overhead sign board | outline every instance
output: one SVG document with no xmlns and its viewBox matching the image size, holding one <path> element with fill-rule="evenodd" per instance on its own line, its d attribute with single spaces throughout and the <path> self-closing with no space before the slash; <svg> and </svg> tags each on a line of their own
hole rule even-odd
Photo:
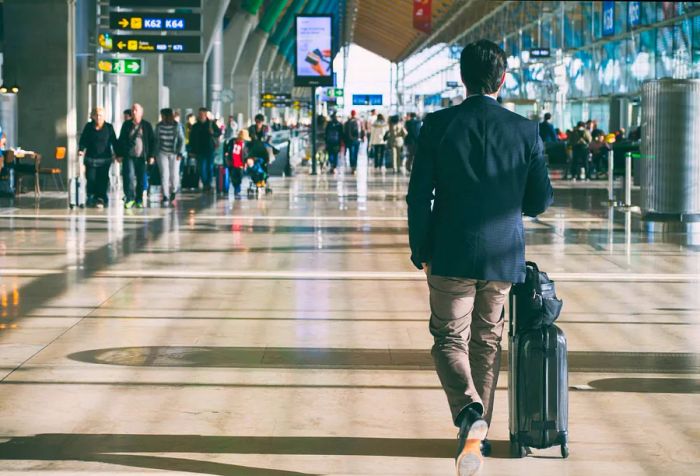
<svg viewBox="0 0 700 476">
<path fill-rule="evenodd" d="M 326 89 L 325 94 L 328 98 L 337 98 L 344 97 L 344 89 L 342 88 L 330 88 Z"/>
<path fill-rule="evenodd" d="M 183 8 L 201 8 L 201 0 L 109 0 L 110 7 L 135 8 L 166 8 L 170 9 Z"/>
<path fill-rule="evenodd" d="M 551 57 L 551 53 L 550 49 L 546 48 L 535 48 L 530 50 L 530 58 L 547 58 Z"/>
<path fill-rule="evenodd" d="M 291 95 L 292 94 L 288 93 L 264 92 L 260 94 L 261 101 L 291 101 Z"/>
<path fill-rule="evenodd" d="M 113 52 L 122 53 L 132 52 L 145 53 L 201 53 L 201 38 L 198 36 L 166 36 L 132 35 L 100 35 L 100 46 Z M 109 39 L 103 42 L 103 36 Z"/>
<path fill-rule="evenodd" d="M 295 86 L 334 86 L 333 79 L 332 43 L 333 33 L 333 17 L 329 15 L 297 15 L 295 25 L 296 46 L 295 65 Z"/>
<path fill-rule="evenodd" d="M 148 12 L 141 13 L 127 12 L 116 12 L 112 11 L 110 14 L 110 28 L 117 30 L 154 31 L 154 32 L 167 31 L 201 31 L 201 14 L 179 14 Z"/>
<path fill-rule="evenodd" d="M 369 94 L 361 95 L 353 94 L 353 105 L 364 106 L 379 106 L 383 104 L 383 95 L 379 94 Z"/>
<path fill-rule="evenodd" d="M 133 76 L 144 75 L 143 66 L 143 60 L 140 58 L 125 58 L 121 59 L 111 58 L 106 58 L 98 60 L 98 69 L 106 73 Z"/>
<path fill-rule="evenodd" d="M 456 81 L 446 81 L 446 87 L 449 88 L 455 88 L 459 87 L 459 83 Z"/>
<path fill-rule="evenodd" d="M 615 33 L 615 1 L 602 1 L 602 36 L 613 36 Z"/>
</svg>

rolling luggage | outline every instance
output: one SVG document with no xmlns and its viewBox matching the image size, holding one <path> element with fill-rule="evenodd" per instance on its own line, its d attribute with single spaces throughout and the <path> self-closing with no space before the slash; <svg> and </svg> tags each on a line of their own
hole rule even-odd
<svg viewBox="0 0 700 476">
<path fill-rule="evenodd" d="M 80 163 L 77 163 L 77 174 L 68 181 L 68 189 L 69 205 L 70 209 L 77 207 L 82 208 L 86 207 L 87 195 L 86 178 L 81 176 L 82 169 Z"/>
<path fill-rule="evenodd" d="M 196 161 L 194 158 L 187 158 L 186 161 L 183 172 L 181 184 L 181 188 L 184 190 L 196 190 L 199 185 L 199 176 Z"/>
<path fill-rule="evenodd" d="M 229 189 L 229 172 L 228 168 L 222 165 L 217 166 L 216 188 L 217 194 L 224 195 L 228 193 Z"/>
<path fill-rule="evenodd" d="M 559 445 L 562 457 L 567 458 L 569 454 L 568 441 L 568 377 L 567 342 L 563 331 L 552 323 L 558 317 L 562 302 L 554 295 L 554 283 L 532 263 L 528 262 L 526 283 L 514 286 L 510 294 L 509 347 L 509 409 L 511 454 L 515 457 L 526 457 L 529 448 L 541 449 Z"/>
</svg>

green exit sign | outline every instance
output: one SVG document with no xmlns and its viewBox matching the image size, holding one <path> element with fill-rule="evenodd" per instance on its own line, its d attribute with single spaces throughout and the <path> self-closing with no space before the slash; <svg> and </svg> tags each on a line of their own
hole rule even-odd
<svg viewBox="0 0 700 476">
<path fill-rule="evenodd" d="M 120 59 L 110 58 L 108 59 L 102 59 L 98 61 L 98 68 L 99 70 L 107 73 L 132 76 L 144 75 L 143 66 L 143 60 L 140 58 L 128 58 Z"/>
<path fill-rule="evenodd" d="M 340 88 L 330 88 L 326 89 L 326 96 L 330 98 L 339 98 L 344 97 L 344 89 Z"/>
</svg>

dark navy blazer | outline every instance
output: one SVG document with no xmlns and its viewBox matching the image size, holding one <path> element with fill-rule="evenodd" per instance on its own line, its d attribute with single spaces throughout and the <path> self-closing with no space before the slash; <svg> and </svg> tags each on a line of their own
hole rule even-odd
<svg viewBox="0 0 700 476">
<path fill-rule="evenodd" d="M 429 262 L 434 275 L 520 283 L 525 280 L 525 243 L 522 215 L 535 216 L 545 211 L 554 199 L 544 155 L 543 144 L 539 136 L 538 124 L 504 108 L 493 98 L 486 96 L 471 96 L 459 105 L 427 115 L 421 129 L 407 197 L 409 234 L 412 262 L 420 269 L 423 262 Z"/>
</svg>

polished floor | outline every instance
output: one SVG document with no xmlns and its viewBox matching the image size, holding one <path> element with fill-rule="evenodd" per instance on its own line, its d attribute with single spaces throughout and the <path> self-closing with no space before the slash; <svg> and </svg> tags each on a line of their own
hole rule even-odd
<svg viewBox="0 0 700 476">
<path fill-rule="evenodd" d="M 213 196 L 184 195 L 175 209 L 124 210 L 116 208 L 68 211 L 64 200 L 47 194 L 36 204 L 31 195 L 0 207 L 0 474 L 197 474 L 266 476 L 301 475 L 452 475 L 456 433 L 429 356 L 427 288 L 423 277 L 408 261 L 405 194 L 407 178 L 362 169 L 357 176 L 275 178 L 273 194 L 258 200 L 215 200 Z M 613 211 L 602 205 L 607 193 L 597 184 L 556 184 L 556 205 L 539 219 L 527 222 L 528 256 L 553 276 L 566 305 L 559 323 L 569 337 L 571 458 L 562 461 L 557 449 L 537 451 L 521 461 L 508 457 L 507 400 L 505 368 L 498 389 L 493 427 L 494 455 L 486 461 L 483 475 L 696 475 L 700 464 L 700 240 L 688 233 L 651 233 L 634 213 Z"/>
</svg>

